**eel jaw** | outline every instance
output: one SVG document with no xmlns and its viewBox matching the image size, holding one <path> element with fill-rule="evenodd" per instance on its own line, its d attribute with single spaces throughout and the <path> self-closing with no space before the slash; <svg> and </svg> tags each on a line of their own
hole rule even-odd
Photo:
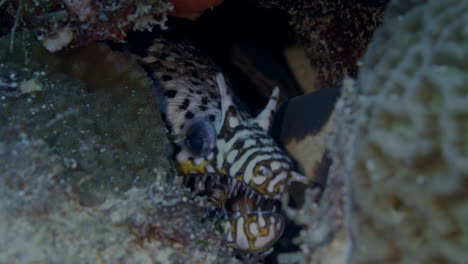
<svg viewBox="0 0 468 264">
<path fill-rule="evenodd" d="M 275 211 L 280 201 L 257 193 L 242 182 L 236 180 L 226 175 L 214 174 L 216 175 L 192 175 L 184 178 L 186 184 L 192 185 L 196 194 L 207 195 L 211 203 L 216 206 L 219 217 L 215 222 L 215 226 L 223 235 L 227 246 L 240 251 L 248 253 L 255 253 L 264 252 L 270 249 L 273 244 L 281 237 L 284 229 L 284 217 Z M 235 187 L 229 190 L 228 186 Z"/>
<path fill-rule="evenodd" d="M 272 212 L 264 212 L 258 211 L 245 214 L 237 214 L 230 218 L 217 221 L 216 226 L 225 237 L 224 238 L 228 246 L 237 250 L 250 253 L 258 253 L 268 250 L 281 236 L 284 230 L 284 219 L 282 215 Z"/>
</svg>

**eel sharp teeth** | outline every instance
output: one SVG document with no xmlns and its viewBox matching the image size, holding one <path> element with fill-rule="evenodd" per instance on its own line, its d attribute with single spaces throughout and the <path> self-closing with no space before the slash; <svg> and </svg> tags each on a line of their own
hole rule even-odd
<svg viewBox="0 0 468 264">
<path fill-rule="evenodd" d="M 237 184 L 233 183 L 234 182 L 231 182 L 229 191 L 229 195 L 231 198 L 234 191 L 234 189 Z"/>
<path fill-rule="evenodd" d="M 237 196 L 241 188 L 241 184 L 240 182 L 236 182 L 235 187 L 234 195 Z"/>
<path fill-rule="evenodd" d="M 234 218 L 239 217 L 241 215 L 240 211 L 235 211 L 233 215 Z"/>
<path fill-rule="evenodd" d="M 256 204 L 259 205 L 261 200 L 261 195 L 257 195 Z"/>
<path fill-rule="evenodd" d="M 196 181 L 196 186 L 197 190 L 202 191 L 206 190 L 205 189 L 205 184 L 203 179 L 197 178 Z"/>
</svg>

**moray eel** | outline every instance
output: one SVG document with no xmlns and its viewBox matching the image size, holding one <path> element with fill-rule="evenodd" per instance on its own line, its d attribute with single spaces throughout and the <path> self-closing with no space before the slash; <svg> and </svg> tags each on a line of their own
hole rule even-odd
<svg viewBox="0 0 468 264">
<path fill-rule="evenodd" d="M 215 64 L 193 46 L 184 42 L 173 42 L 158 36 L 139 60 L 153 78 L 158 96 L 158 104 L 171 136 L 174 140 L 174 152 L 173 157 L 177 169 L 189 179 L 194 179 L 195 191 L 207 193 L 210 199 L 220 210 L 215 225 L 224 235 L 227 245 L 241 251 L 253 253 L 267 250 L 279 239 L 284 229 L 284 217 L 276 211 L 277 200 L 293 181 L 305 182 L 307 178 L 294 171 L 293 161 L 276 143 L 268 134 L 278 101 L 279 88 L 275 88 L 264 110 L 255 117 L 251 116 L 233 94 L 229 84 Z"/>
</svg>

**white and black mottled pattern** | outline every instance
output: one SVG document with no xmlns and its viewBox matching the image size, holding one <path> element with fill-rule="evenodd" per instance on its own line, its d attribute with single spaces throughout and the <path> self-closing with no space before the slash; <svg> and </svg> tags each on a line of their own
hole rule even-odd
<svg viewBox="0 0 468 264">
<path fill-rule="evenodd" d="M 267 133 L 278 102 L 279 89 L 275 88 L 265 109 L 255 118 L 245 111 L 232 93 L 229 82 L 225 81 L 220 69 L 195 47 L 184 42 L 172 42 L 161 37 L 156 39 L 140 60 L 155 81 L 156 89 L 159 95 L 159 105 L 171 134 L 184 138 L 195 128 L 212 127 L 213 143 L 207 152 L 195 154 L 183 139 L 175 142 L 176 150 L 174 157 L 175 163 L 181 173 L 196 177 L 196 190 L 201 191 L 211 190 L 211 198 L 225 215 L 222 219 L 217 221 L 217 225 L 225 234 L 230 246 L 243 251 L 258 252 L 267 250 L 281 235 L 284 228 L 283 217 L 275 211 L 274 201 L 284 192 L 292 181 L 305 181 L 305 177 L 293 171 L 292 161 Z M 229 179 L 223 182 L 213 175 L 224 175 Z"/>
</svg>

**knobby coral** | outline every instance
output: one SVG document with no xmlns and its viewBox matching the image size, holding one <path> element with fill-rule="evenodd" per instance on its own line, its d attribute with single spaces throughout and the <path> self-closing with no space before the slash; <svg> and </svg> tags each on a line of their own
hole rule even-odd
<svg viewBox="0 0 468 264">
<path fill-rule="evenodd" d="M 357 263 L 377 262 L 382 263 L 461 263 L 466 261 L 468 249 L 467 237 L 468 205 L 467 193 L 468 181 L 468 53 L 468 2 L 463 0 L 444 1 L 414 1 L 410 3 L 395 1 L 389 9 L 382 27 L 378 31 L 365 56 L 356 85 L 357 90 L 361 97 L 354 154 L 350 160 L 351 170 L 351 204 L 349 228 L 356 244 L 352 252 L 352 262 Z"/>
</svg>

